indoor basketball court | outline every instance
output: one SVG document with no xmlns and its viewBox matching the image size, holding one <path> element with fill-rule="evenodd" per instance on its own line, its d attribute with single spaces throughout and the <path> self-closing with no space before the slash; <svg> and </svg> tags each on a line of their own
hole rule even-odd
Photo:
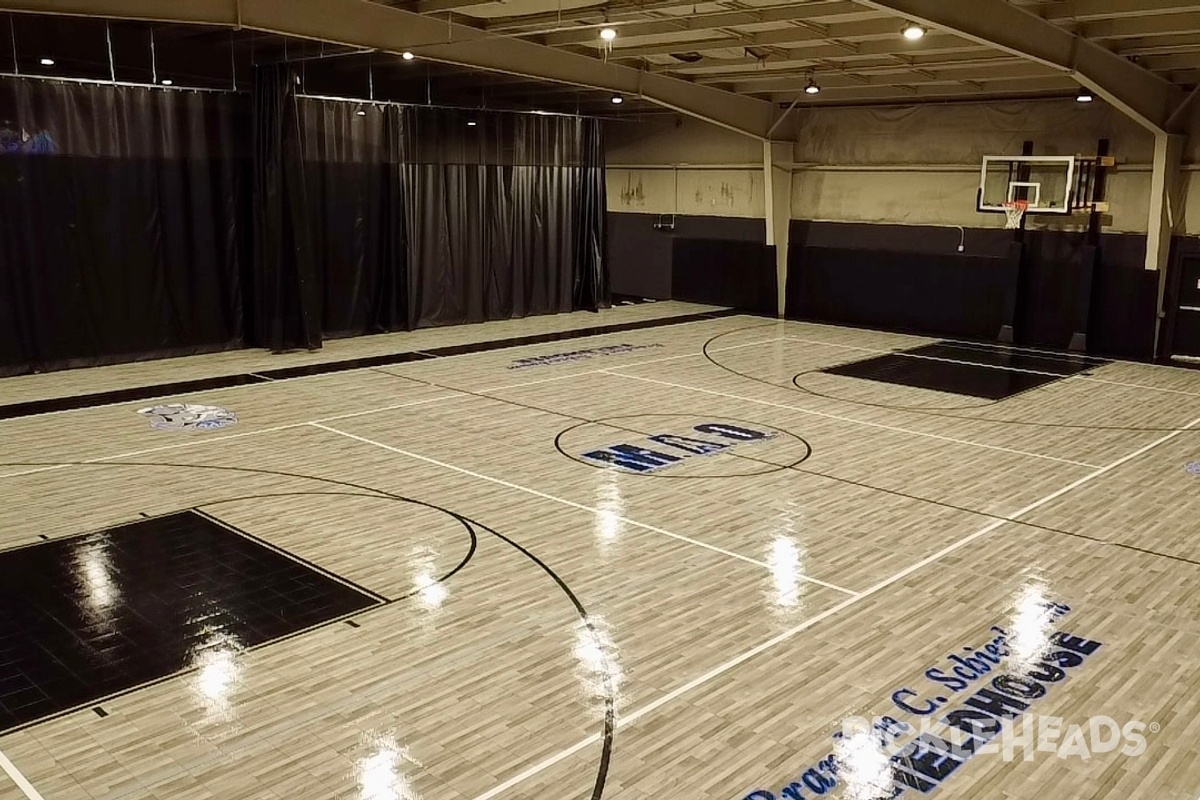
<svg viewBox="0 0 1200 800">
<path fill-rule="evenodd" d="M 202 0 L 169 10 L 150 0 L 0 0 L 0 63 L 0 197 L 0 800 L 531 800 L 1005 798 L 1196 800 L 1200 795 L 1200 325 L 1200 225 L 1188 210 L 1200 65 L 1200 8 L 1166 1 L 973 2 L 970 12 L 926 0 L 592 4 L 566 10 L 537 3 Z"/>
</svg>

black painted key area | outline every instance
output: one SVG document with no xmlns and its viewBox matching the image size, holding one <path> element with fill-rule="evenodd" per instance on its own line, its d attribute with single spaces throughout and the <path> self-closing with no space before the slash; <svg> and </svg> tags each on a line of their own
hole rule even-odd
<svg viewBox="0 0 1200 800">
<path fill-rule="evenodd" d="M 139 521 L 102 531 L 0 553 L 0 734 L 172 675 L 201 663 L 210 651 L 229 652 L 264 644 L 380 603 L 382 599 L 302 563 L 198 513 L 189 511 Z"/>
<path fill-rule="evenodd" d="M 897 354 L 890 354 L 824 369 L 824 373 L 992 400 L 1000 400 L 1030 389 L 1060 380 L 1058 375 L 1014 371 L 1000 368 L 948 362 Z"/>
<path fill-rule="evenodd" d="M 1109 363 L 1103 360 L 1084 356 L 1038 354 L 1004 347 L 985 347 L 941 342 L 899 351 L 914 356 L 972 363 L 987 366 L 1048 373 L 1065 376 L 1077 374 Z"/>
</svg>

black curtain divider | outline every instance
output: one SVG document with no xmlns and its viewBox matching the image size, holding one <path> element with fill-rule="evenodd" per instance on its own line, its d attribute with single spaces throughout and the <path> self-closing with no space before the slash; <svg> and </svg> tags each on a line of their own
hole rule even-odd
<svg viewBox="0 0 1200 800">
<path fill-rule="evenodd" d="M 397 148 L 396 131 L 381 108 L 339 102 L 302 99 L 299 103 L 304 141 L 303 166 L 307 177 L 321 305 L 321 332 L 328 338 L 407 329 L 407 253 L 401 176 L 386 156 Z"/>
<path fill-rule="evenodd" d="M 610 291 L 607 270 L 607 232 L 606 228 L 607 206 L 606 175 L 602 127 L 598 120 L 583 120 L 583 163 L 580 176 L 578 221 L 576 227 L 577 239 L 576 267 L 573 298 L 575 308 L 595 311 L 610 305 Z"/>
<path fill-rule="evenodd" d="M 287 64 L 269 64 L 255 67 L 253 127 L 254 147 L 254 236 L 253 291 L 246 311 L 252 322 L 253 343 L 279 352 L 296 348 L 321 348 L 320 299 L 312 221 L 303 159 L 303 133 L 296 95 L 299 77 Z"/>
<path fill-rule="evenodd" d="M 607 287 L 604 236 L 603 190 L 603 154 L 598 121 L 571 117 L 459 111 L 420 107 L 390 107 L 385 111 L 398 130 L 399 152 L 388 154 L 399 162 L 409 250 L 409 320 L 412 328 L 566 312 L 607 302 Z"/>
<path fill-rule="evenodd" d="M 600 307 L 608 304 L 603 143 L 599 121 L 580 118 L 366 104 L 300 98 L 304 172 L 308 180 L 323 335 L 332 336 L 477 322 Z"/>
<path fill-rule="evenodd" d="M 599 121 L 582 118 L 367 104 L 299 98 L 295 71 L 287 65 L 258 66 L 251 95 L 13 79 L 0 79 L 0 375 L 251 345 L 280 350 L 321 347 L 322 338 L 601 308 L 609 303 L 603 149 Z"/>
<path fill-rule="evenodd" d="M 239 346 L 242 340 L 241 282 L 244 254 L 238 221 L 244 212 L 246 117 L 239 97 L 224 94 L 171 92 L 116 86 L 6 79 L 0 82 L 0 376 L 69 367 L 210 351 Z"/>
</svg>

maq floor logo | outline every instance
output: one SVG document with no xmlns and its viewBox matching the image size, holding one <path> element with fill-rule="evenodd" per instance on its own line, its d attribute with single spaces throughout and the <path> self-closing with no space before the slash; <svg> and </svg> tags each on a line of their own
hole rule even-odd
<svg viewBox="0 0 1200 800">
<path fill-rule="evenodd" d="M 572 426 L 558 435 L 556 445 L 560 452 L 576 461 L 590 466 L 639 475 L 667 474 L 676 477 L 731 477 L 763 474 L 795 466 L 810 457 L 811 449 L 804 440 L 792 433 L 757 422 L 724 418 L 697 418 L 674 414 L 643 414 L 603 419 Z"/>
</svg>

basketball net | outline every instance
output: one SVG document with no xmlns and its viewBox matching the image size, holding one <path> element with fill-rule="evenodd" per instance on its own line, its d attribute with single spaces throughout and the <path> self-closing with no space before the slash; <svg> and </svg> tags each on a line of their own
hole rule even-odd
<svg viewBox="0 0 1200 800">
<path fill-rule="evenodd" d="M 1006 229 L 1020 229 L 1024 217 L 1029 207 L 1029 202 L 1024 200 L 1004 202 L 1003 204 L 1006 216 Z"/>
</svg>

